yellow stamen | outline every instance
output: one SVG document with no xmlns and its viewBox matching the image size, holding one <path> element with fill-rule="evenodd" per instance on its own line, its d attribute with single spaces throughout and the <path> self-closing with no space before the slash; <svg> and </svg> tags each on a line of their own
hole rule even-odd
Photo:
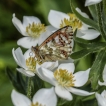
<svg viewBox="0 0 106 106">
<path fill-rule="evenodd" d="M 30 58 L 26 59 L 26 64 L 29 70 L 35 73 L 36 69 L 36 61 L 34 57 L 28 57 Z"/>
<path fill-rule="evenodd" d="M 44 24 L 39 23 L 35 23 L 33 22 L 32 24 L 28 24 L 30 25 L 26 27 L 26 31 L 28 34 L 30 36 L 34 38 L 39 37 L 42 33 L 46 31 L 46 26 L 45 28 Z"/>
<path fill-rule="evenodd" d="M 60 70 L 56 70 L 54 73 L 54 76 L 57 81 L 61 86 L 66 87 L 70 87 L 74 86 L 74 82 L 75 82 L 73 74 L 68 72 L 67 70 L 63 69 L 58 69 Z"/>
<path fill-rule="evenodd" d="M 82 22 L 74 15 L 76 14 L 72 14 L 70 13 L 68 14 L 70 18 L 68 19 L 64 18 L 64 20 L 61 20 L 60 28 L 64 27 L 65 26 L 69 26 L 67 25 L 72 26 L 74 32 L 78 27 L 79 30 L 82 26 Z"/>
<path fill-rule="evenodd" d="M 37 102 L 34 104 L 32 102 L 31 106 L 45 106 L 47 105 L 43 105 Z"/>
</svg>

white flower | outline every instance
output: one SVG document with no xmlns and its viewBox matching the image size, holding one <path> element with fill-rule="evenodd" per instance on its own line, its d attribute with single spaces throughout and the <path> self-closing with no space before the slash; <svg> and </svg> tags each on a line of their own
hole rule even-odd
<svg viewBox="0 0 106 106">
<path fill-rule="evenodd" d="M 88 40 L 92 40 L 96 38 L 100 35 L 100 34 L 101 33 L 96 30 L 90 28 L 90 29 L 88 28 L 92 26 L 89 26 L 83 23 L 83 25 L 81 29 L 79 30 L 77 30 L 77 32 L 76 36 L 80 38 Z M 76 8 L 77 12 L 81 15 L 86 18 L 90 18 L 89 17 L 86 13 L 82 12 L 79 8 Z"/>
<path fill-rule="evenodd" d="M 77 36 L 78 37 L 88 40 L 91 40 L 96 38 L 101 34 L 99 32 L 93 29 L 89 29 L 90 26 L 89 26 L 82 22 L 73 14 L 65 14 L 65 13 L 53 10 L 50 10 L 48 17 L 48 19 L 51 25 L 58 29 L 60 28 L 68 25 L 72 26 L 74 32 L 76 28 L 78 29 Z M 81 12 L 82 11 L 78 8 L 75 9 L 79 12 L 79 15 L 80 13 L 83 17 L 88 18 L 90 17 L 85 13 Z M 54 19 L 55 17 L 55 21 Z"/>
<path fill-rule="evenodd" d="M 93 5 L 101 2 L 103 0 L 86 0 L 85 2 L 85 6 Z"/>
<path fill-rule="evenodd" d="M 54 72 L 42 67 L 38 69 L 38 74 L 40 77 L 41 78 L 45 81 L 55 86 L 55 91 L 58 96 L 64 99 L 68 100 L 72 100 L 73 98 L 71 93 L 82 96 L 87 96 L 95 93 L 90 93 L 86 91 L 77 89 L 78 88 L 73 88 L 76 87 L 80 87 L 84 85 L 87 81 L 89 76 L 90 69 L 89 69 L 85 71 L 81 71 L 74 73 L 74 71 L 75 67 L 73 63 L 66 63 L 64 64 L 60 64 L 57 69 L 55 72 L 54 70 Z"/>
<path fill-rule="evenodd" d="M 54 27 L 50 26 L 45 27 L 43 23 L 42 25 L 41 22 L 37 17 L 31 16 L 24 16 L 23 19 L 23 24 L 17 17 L 16 19 L 15 14 L 13 14 L 13 16 L 12 21 L 14 25 L 17 29 L 24 37 L 18 40 L 17 43 L 19 45 L 25 48 L 31 48 L 31 46 L 36 46 L 37 44 L 41 44 L 47 37 L 51 35 L 51 33 L 53 33 L 52 31 L 56 30 L 55 29 Z M 40 38 L 40 42 L 39 40 Z"/>
<path fill-rule="evenodd" d="M 98 83 L 100 86 L 105 85 L 106 87 L 106 64 L 105 66 L 102 74 L 103 80 L 105 82 L 102 82 L 98 81 Z"/>
<path fill-rule="evenodd" d="M 55 92 L 54 93 L 54 88 L 52 87 L 53 88 L 45 89 L 43 88 L 37 91 L 35 95 L 33 96 L 32 101 L 27 97 L 26 96 L 22 94 L 17 92 L 18 91 L 13 90 L 11 96 L 12 101 L 14 105 L 15 106 L 56 106 L 57 102 L 57 98 Z"/>
<path fill-rule="evenodd" d="M 104 90 L 101 94 L 95 93 L 96 98 L 98 103 L 98 106 L 106 106 L 106 91 Z"/>
<path fill-rule="evenodd" d="M 30 77 L 34 76 L 37 71 L 36 70 L 40 67 L 44 67 L 48 69 L 52 70 L 58 66 L 58 62 L 57 61 L 55 62 L 44 62 L 43 64 L 39 65 L 36 60 L 34 56 L 35 56 L 31 51 L 30 49 L 25 52 L 23 56 L 23 54 L 21 49 L 19 48 L 18 47 L 15 51 L 13 47 L 12 53 L 14 58 L 16 62 L 21 68 L 16 68 L 17 70 L 18 71 L 29 77 Z"/>
</svg>

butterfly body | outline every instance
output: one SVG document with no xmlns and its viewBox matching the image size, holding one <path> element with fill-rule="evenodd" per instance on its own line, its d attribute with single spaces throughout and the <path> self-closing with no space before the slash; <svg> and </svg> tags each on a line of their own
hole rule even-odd
<svg viewBox="0 0 106 106">
<path fill-rule="evenodd" d="M 65 27 L 64 27 L 58 30 L 49 36 L 40 46 L 37 46 L 33 47 L 32 45 L 32 50 L 35 54 L 35 56 L 37 60 L 37 61 L 42 62 L 49 61 L 64 60 L 68 59 L 68 58 L 72 51 L 73 41 L 72 39 L 73 35 L 73 31 L 71 27 L 72 26 L 67 26 Z"/>
</svg>

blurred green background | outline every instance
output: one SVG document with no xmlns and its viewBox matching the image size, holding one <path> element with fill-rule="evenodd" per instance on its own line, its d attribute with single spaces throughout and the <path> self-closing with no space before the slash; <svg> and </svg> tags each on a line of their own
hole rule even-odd
<svg viewBox="0 0 106 106">
<path fill-rule="evenodd" d="M 6 67 L 10 67 L 14 70 L 16 68 L 16 64 L 12 56 L 12 52 L 11 54 L 12 48 L 17 48 L 17 40 L 23 36 L 16 30 L 16 29 L 13 25 L 11 19 L 12 21 L 12 14 L 15 13 L 18 18 L 22 20 L 23 16 L 35 16 L 39 18 L 40 18 L 41 22 L 44 23 L 46 24 L 44 25 L 48 25 L 49 23 L 47 19 L 50 9 L 52 9 L 60 11 L 67 13 L 71 12 L 70 4 L 70 0 L 0 0 L 0 106 L 13 106 L 11 100 L 11 92 L 13 88 L 13 87 L 8 77 L 5 72 Z"/>
</svg>

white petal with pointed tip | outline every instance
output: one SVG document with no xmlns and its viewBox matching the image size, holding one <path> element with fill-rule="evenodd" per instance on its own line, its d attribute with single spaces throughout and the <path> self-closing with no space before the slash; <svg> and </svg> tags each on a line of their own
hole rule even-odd
<svg viewBox="0 0 106 106">
<path fill-rule="evenodd" d="M 32 77 L 36 74 L 26 71 L 25 69 L 21 68 L 16 68 L 17 70 L 18 71 L 26 76 L 31 77 Z"/>
<path fill-rule="evenodd" d="M 35 73 L 29 70 L 27 70 L 26 73 L 31 76 L 34 76 L 35 74 Z M 36 72 L 36 71 L 35 70 L 35 72 Z"/>
<path fill-rule="evenodd" d="M 40 22 L 39 18 L 32 16 L 23 16 L 23 25 L 25 29 L 26 29 L 26 28 L 28 25 L 33 23 L 34 22 L 36 24 L 41 23 L 41 20 Z"/>
<path fill-rule="evenodd" d="M 21 67 L 24 67 L 22 68 L 26 69 L 26 65 L 24 56 L 20 47 L 19 47 L 14 51 L 15 57 L 16 55 L 17 60 Z"/>
<path fill-rule="evenodd" d="M 21 65 L 18 61 L 15 54 L 15 49 L 13 47 L 12 52 L 12 54 L 16 63 L 17 63 L 17 65 L 21 66 Z"/>
<path fill-rule="evenodd" d="M 55 91 L 58 96 L 69 101 L 71 101 L 73 98 L 70 92 L 65 89 L 64 87 L 58 85 L 55 87 Z"/>
<path fill-rule="evenodd" d="M 74 63 L 63 63 L 65 64 L 60 64 L 58 68 L 59 69 L 65 69 L 69 72 L 72 72 L 73 73 L 75 69 Z"/>
<path fill-rule="evenodd" d="M 40 77 L 40 78 L 49 83 L 55 86 L 56 82 L 55 78 L 54 77 L 53 72 L 49 70 L 42 67 L 40 68 L 38 68 L 37 73 Z"/>
<path fill-rule="evenodd" d="M 23 26 L 21 22 L 18 18 L 15 17 L 15 14 L 13 14 L 13 16 L 12 21 L 14 25 L 17 29 L 22 35 L 26 36 L 25 33 L 26 32 L 24 27 Z"/>
<path fill-rule="evenodd" d="M 83 34 L 84 35 L 80 36 L 77 35 L 77 37 L 87 40 L 92 40 L 98 37 L 100 34 L 99 32 L 93 29 L 89 29 L 87 30 L 81 30 L 81 34 L 82 32 Z"/>
<path fill-rule="evenodd" d="M 76 84 L 73 86 L 78 87 L 80 87 L 84 85 L 88 80 L 90 69 L 90 68 L 85 71 L 80 71 L 74 74 L 74 78 L 75 80 L 74 84 Z"/>
<path fill-rule="evenodd" d="M 95 94 L 96 98 L 99 106 L 106 106 L 106 99 L 101 96 L 100 94 L 96 93 Z"/>
<path fill-rule="evenodd" d="M 34 95 L 33 99 L 33 103 L 36 103 L 37 102 L 43 105 L 48 106 L 56 106 L 57 102 L 57 98 L 55 92 L 54 93 L 54 88 L 53 87 L 49 89 L 42 89 L 38 90 L 36 94 Z"/>
<path fill-rule="evenodd" d="M 82 12 L 79 8 L 76 8 L 76 11 L 81 15 L 86 18 L 90 18 L 89 17 L 86 13 Z"/>
<path fill-rule="evenodd" d="M 22 94 L 17 92 L 18 91 L 13 90 L 11 94 L 11 98 L 14 105 L 15 106 L 30 106 L 31 104 L 31 102 L 29 98 Z"/>
<path fill-rule="evenodd" d="M 53 10 L 50 10 L 48 17 L 49 23 L 53 26 L 57 28 L 61 28 L 60 27 L 61 22 L 64 18 L 69 19 L 69 16 L 66 14 L 65 13 Z"/>
<path fill-rule="evenodd" d="M 67 90 L 74 94 L 82 96 L 86 96 L 94 94 L 96 92 L 92 92 L 90 93 L 86 91 L 77 89 L 72 87 L 68 88 Z"/>
<path fill-rule="evenodd" d="M 102 1 L 103 0 L 86 0 L 85 2 L 85 6 L 93 5 L 98 3 Z"/>
<path fill-rule="evenodd" d="M 26 48 L 31 48 L 32 46 L 36 46 L 38 42 L 38 40 L 39 38 L 34 39 L 30 37 L 24 37 L 22 38 L 17 41 L 17 43 L 18 45 L 23 47 Z"/>
</svg>

